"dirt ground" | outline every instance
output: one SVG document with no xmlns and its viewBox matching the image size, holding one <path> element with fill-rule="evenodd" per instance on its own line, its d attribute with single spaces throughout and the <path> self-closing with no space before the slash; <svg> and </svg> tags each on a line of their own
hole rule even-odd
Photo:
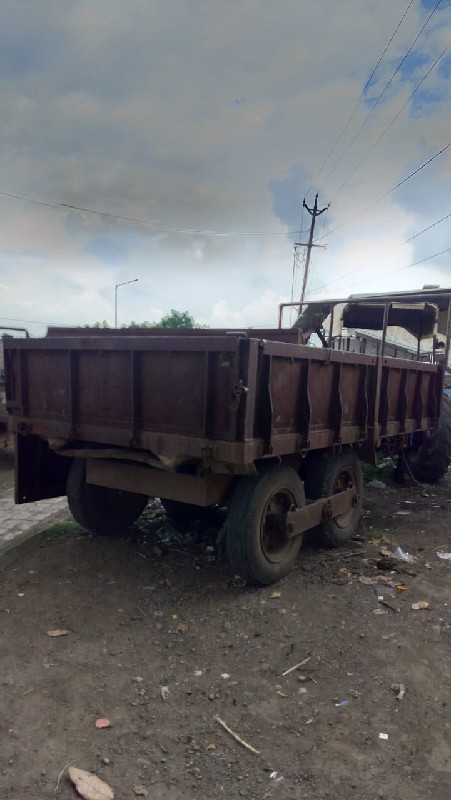
<svg viewBox="0 0 451 800">
<path fill-rule="evenodd" d="M 451 563 L 440 559 L 436 550 L 451 551 L 450 509 L 450 480 L 424 496 L 420 488 L 366 489 L 365 512 L 357 540 L 334 552 L 305 546 L 294 571 L 278 585 L 260 590 L 239 586 L 208 542 L 172 536 L 162 510 L 150 507 L 140 528 L 118 541 L 84 534 L 74 523 L 58 527 L 0 578 L 0 611 L 2 644 L 0 653 L 1 739 L 0 796 L 2 800 L 70 799 L 77 796 L 64 770 L 68 763 L 97 774 L 114 789 L 116 800 L 147 796 L 153 800 L 185 800 L 291 798 L 349 800 L 449 800 L 451 780 L 451 604 Z M 376 563 L 397 545 L 414 556 L 413 563 L 396 562 L 396 572 L 379 570 Z M 217 716 L 259 753 L 246 749 L 219 725 Z M 109 718 L 112 727 L 97 730 L 96 719 Z M 405 684 L 405 696 L 398 700 L 392 685 Z M 50 638 L 47 630 L 66 629 L 67 635 Z M 418 600 L 430 604 L 426 609 L 412 610 Z M 283 675 L 301 661 L 304 665 Z"/>
</svg>

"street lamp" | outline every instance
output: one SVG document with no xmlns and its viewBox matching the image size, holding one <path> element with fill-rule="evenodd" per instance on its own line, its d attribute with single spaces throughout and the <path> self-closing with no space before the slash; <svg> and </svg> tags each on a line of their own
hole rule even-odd
<svg viewBox="0 0 451 800">
<path fill-rule="evenodd" d="M 136 282 L 140 279 L 137 278 L 115 285 L 115 328 L 117 328 L 117 291 L 120 286 L 126 285 L 131 283 Z"/>
</svg>

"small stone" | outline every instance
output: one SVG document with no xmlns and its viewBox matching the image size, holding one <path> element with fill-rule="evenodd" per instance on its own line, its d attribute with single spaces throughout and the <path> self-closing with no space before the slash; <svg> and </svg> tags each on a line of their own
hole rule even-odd
<svg viewBox="0 0 451 800">
<path fill-rule="evenodd" d="M 383 489 L 387 488 L 385 483 L 382 481 L 375 479 L 371 481 L 366 485 L 369 487 L 377 489 Z"/>
</svg>

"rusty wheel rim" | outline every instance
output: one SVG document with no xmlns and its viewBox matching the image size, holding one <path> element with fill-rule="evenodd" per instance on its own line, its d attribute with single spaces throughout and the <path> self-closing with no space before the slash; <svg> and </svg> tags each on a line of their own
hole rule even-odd
<svg viewBox="0 0 451 800">
<path fill-rule="evenodd" d="M 297 506 L 295 495 L 288 489 L 280 489 L 271 496 L 266 504 L 262 515 L 260 527 L 260 542 L 262 551 L 266 559 L 272 563 L 278 563 L 282 561 L 291 550 L 293 539 L 287 537 L 286 524 L 286 514 L 292 506 Z"/>
<path fill-rule="evenodd" d="M 333 488 L 333 494 L 339 493 L 351 488 L 358 489 L 356 472 L 352 467 L 347 466 L 340 471 L 335 480 Z M 335 524 L 340 528 L 345 529 L 351 524 L 354 513 L 354 508 L 352 507 L 345 512 L 334 519 Z"/>
</svg>

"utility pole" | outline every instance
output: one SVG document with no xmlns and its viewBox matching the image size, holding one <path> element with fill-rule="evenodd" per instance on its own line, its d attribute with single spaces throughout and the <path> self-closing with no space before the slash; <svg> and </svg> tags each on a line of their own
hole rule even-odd
<svg viewBox="0 0 451 800">
<path fill-rule="evenodd" d="M 318 210 L 318 194 L 316 194 L 313 208 L 311 208 L 306 204 L 305 197 L 303 200 L 303 206 L 312 217 L 308 243 L 296 243 L 295 247 L 301 246 L 305 246 L 307 249 L 306 261 L 305 262 L 303 280 L 300 301 L 300 311 L 304 300 L 307 283 L 312 248 L 322 246 L 313 244 L 313 238 L 316 219 L 319 216 L 329 209 L 330 203 L 322 209 Z"/>
</svg>

